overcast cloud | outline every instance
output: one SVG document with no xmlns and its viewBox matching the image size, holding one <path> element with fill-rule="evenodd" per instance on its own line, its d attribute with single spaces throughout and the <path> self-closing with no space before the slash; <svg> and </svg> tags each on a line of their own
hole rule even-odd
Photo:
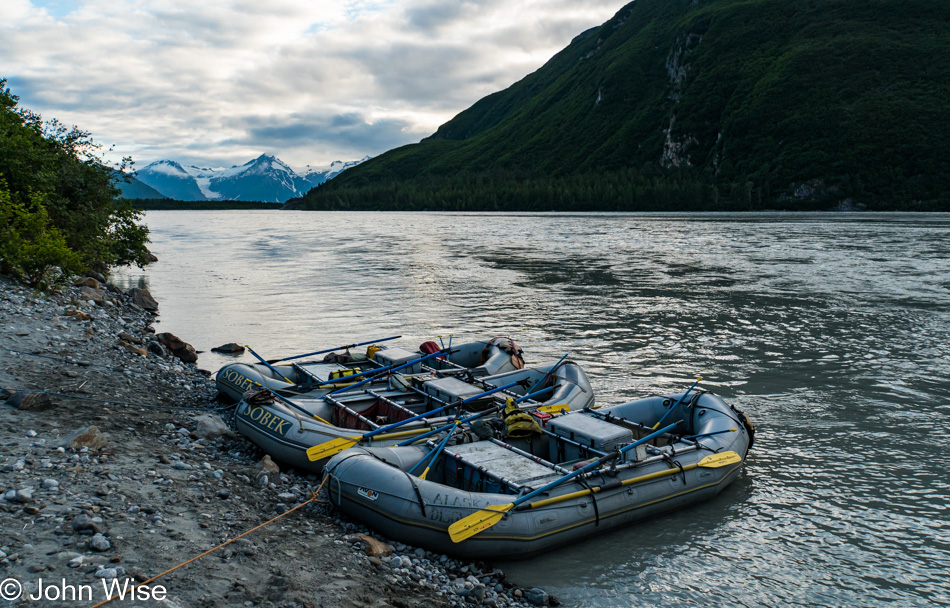
<svg viewBox="0 0 950 608">
<path fill-rule="evenodd" d="M 0 73 L 25 107 L 91 132 L 98 143 L 115 146 L 114 158 L 132 154 L 138 167 L 165 157 L 206 166 L 231 166 L 268 152 L 294 166 L 321 165 L 373 155 L 420 139 L 482 97 L 506 87 L 536 69 L 580 32 L 607 20 L 627 2 L 623 0 L 268 0 L 150 0 L 0 0 Z"/>
</svg>

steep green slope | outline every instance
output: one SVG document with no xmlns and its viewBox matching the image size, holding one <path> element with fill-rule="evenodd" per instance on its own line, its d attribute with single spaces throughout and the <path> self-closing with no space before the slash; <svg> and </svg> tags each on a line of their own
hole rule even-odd
<svg viewBox="0 0 950 608">
<path fill-rule="evenodd" d="M 950 178 L 950 68 L 945 60 L 950 50 L 950 3 L 937 0 L 641 0 L 623 7 L 608 23 L 582 34 L 543 67 L 507 89 L 480 100 L 418 144 L 398 148 L 350 170 L 295 203 L 304 208 L 591 209 L 824 208 L 841 203 L 877 209 L 950 209 L 943 186 Z"/>
</svg>

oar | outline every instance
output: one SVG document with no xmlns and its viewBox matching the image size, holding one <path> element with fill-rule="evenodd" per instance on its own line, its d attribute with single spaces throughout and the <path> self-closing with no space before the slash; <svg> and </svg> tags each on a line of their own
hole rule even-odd
<svg viewBox="0 0 950 608">
<path fill-rule="evenodd" d="M 455 424 L 454 422 L 431 430 L 398 444 L 400 446 L 409 445 L 418 441 L 451 429 Z M 496 412 L 504 406 L 498 405 L 458 421 L 460 425 Z M 537 395 L 551 391 L 551 388 L 547 388 L 532 394 L 526 395 L 515 400 L 515 404 L 532 398 Z M 564 407 L 563 405 L 558 407 Z"/>
<path fill-rule="evenodd" d="M 363 376 L 369 374 L 374 374 L 361 381 L 354 384 L 337 389 L 325 395 L 330 396 L 340 392 L 349 392 L 356 388 L 372 381 L 387 373 L 391 373 L 444 354 L 449 351 L 446 349 L 407 362 L 400 365 L 392 365 L 351 375 L 321 383 L 320 387 L 329 384 L 338 384 L 341 379 L 346 380 L 359 376 Z"/>
<path fill-rule="evenodd" d="M 553 375 L 558 366 L 568 357 L 571 351 L 568 351 L 565 355 L 560 358 L 551 369 L 527 392 L 532 393 L 539 385 L 546 381 L 549 377 Z"/>
<path fill-rule="evenodd" d="M 279 359 L 269 360 L 266 363 L 275 363 L 283 361 L 287 361 L 326 353 L 341 350 L 348 349 L 360 346 L 388 341 L 402 337 L 401 335 L 397 335 L 380 339 L 367 341 L 353 344 L 345 345 L 304 354 Z"/>
<path fill-rule="evenodd" d="M 245 345 L 245 347 L 249 352 L 269 369 L 290 384 L 295 384 L 287 378 L 272 366 L 269 362 L 265 360 L 256 353 L 249 345 Z"/>
<path fill-rule="evenodd" d="M 677 467 L 656 472 L 621 481 L 614 480 L 606 484 L 530 503 L 522 507 L 525 509 L 538 508 L 580 497 L 616 488 L 652 480 L 665 476 L 694 469 L 699 467 L 706 468 L 717 468 L 741 462 L 740 456 L 733 451 L 714 454 L 706 457 L 697 463 L 686 465 L 681 468 Z"/>
<path fill-rule="evenodd" d="M 460 401 L 415 416 L 369 432 L 359 436 L 340 437 L 308 448 L 307 455 L 310 461 L 315 461 L 332 456 L 351 447 L 362 440 L 367 439 L 404 425 L 442 412 L 448 409 L 455 408 L 470 402 L 516 385 L 518 383 L 512 383 L 479 394 Z M 433 353 L 434 357 L 440 353 Z"/>
<path fill-rule="evenodd" d="M 333 426 L 331 423 L 308 411 L 306 409 L 283 396 L 271 389 L 258 383 L 255 383 L 271 393 L 280 401 L 289 405 L 301 411 L 319 421 L 325 424 Z"/>
<path fill-rule="evenodd" d="M 416 467 L 424 461 L 429 459 L 429 463 L 419 478 L 424 480 L 426 477 L 428 472 L 437 459 L 439 455 L 445 447 L 448 441 L 459 427 L 459 423 L 456 421 L 455 426 L 438 445 L 431 453 L 431 459 L 425 457 L 410 470 L 408 474 L 412 474 Z"/>
<path fill-rule="evenodd" d="M 595 469 L 607 462 L 617 459 L 621 455 L 637 446 L 648 442 L 674 429 L 680 422 L 668 426 L 624 447 L 617 451 L 597 459 L 585 466 L 546 485 L 520 497 L 513 502 L 503 505 L 491 505 L 461 519 L 449 526 L 448 532 L 453 543 L 458 543 L 491 527 L 501 520 L 507 512 L 537 496 L 565 483 L 570 480 Z"/>
<path fill-rule="evenodd" d="M 656 429 L 675 408 L 681 404 L 686 397 L 692 390 L 703 378 L 699 377 L 680 398 L 674 405 L 669 408 L 669 409 L 652 428 Z"/>
</svg>

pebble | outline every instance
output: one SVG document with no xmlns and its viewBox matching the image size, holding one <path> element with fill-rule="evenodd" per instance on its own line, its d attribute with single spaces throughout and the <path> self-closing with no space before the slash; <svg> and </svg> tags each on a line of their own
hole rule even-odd
<svg viewBox="0 0 950 608">
<path fill-rule="evenodd" d="M 59 481 L 52 479 L 47 479 L 43 481 L 43 488 L 51 490 L 58 489 L 59 485 Z"/>
<path fill-rule="evenodd" d="M 97 533 L 90 539 L 89 548 L 94 551 L 101 552 L 107 551 L 111 548 L 111 544 L 101 533 Z"/>
</svg>

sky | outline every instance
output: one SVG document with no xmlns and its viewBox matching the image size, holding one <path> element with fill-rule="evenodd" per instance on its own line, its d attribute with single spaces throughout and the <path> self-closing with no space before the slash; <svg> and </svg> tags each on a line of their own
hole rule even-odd
<svg viewBox="0 0 950 608">
<path fill-rule="evenodd" d="M 479 99 L 510 85 L 540 67 L 581 32 L 606 21 L 627 2 L 621 0 L 151 0 L 0 0 L 0 75 L 25 108 L 89 132 L 113 160 L 132 155 L 138 169 L 155 160 L 168 158 L 199 166 L 224 167 L 245 163 L 265 152 L 297 168 L 328 165 L 332 160 L 353 160 L 418 141 Z"/>
</svg>

